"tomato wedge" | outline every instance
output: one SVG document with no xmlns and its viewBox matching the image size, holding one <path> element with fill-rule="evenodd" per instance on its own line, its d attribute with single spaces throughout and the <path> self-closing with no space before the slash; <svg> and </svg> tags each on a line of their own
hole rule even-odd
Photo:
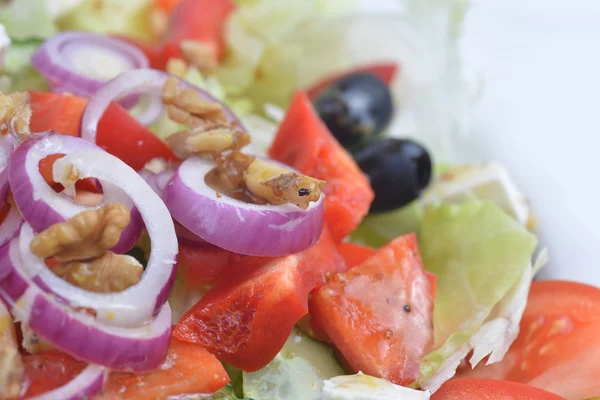
<svg viewBox="0 0 600 400">
<path fill-rule="evenodd" d="M 492 400 L 564 400 L 562 397 L 528 385 L 512 382 L 487 379 L 456 379 L 446 382 L 431 398 L 431 400 L 479 400 L 483 399 Z"/>
<path fill-rule="evenodd" d="M 327 77 L 321 80 L 307 90 L 307 93 L 310 99 L 316 99 L 330 84 L 343 77 L 354 74 L 363 73 L 370 73 L 376 76 L 389 85 L 397 74 L 399 67 L 398 63 L 383 63 L 379 64 L 375 64 L 363 66 L 347 71 Z"/>
<path fill-rule="evenodd" d="M 97 144 L 108 152 L 118 157 L 134 169 L 139 170 L 150 160 L 157 157 L 161 157 L 170 160 L 175 160 L 176 158 L 166 144 L 143 126 L 123 108 L 116 103 L 112 103 L 107 109 L 99 122 L 97 132 Z M 32 112 L 31 125 L 32 132 L 40 132 L 55 130 L 63 135 L 79 136 L 82 116 L 87 106 L 87 99 L 66 94 L 50 93 L 42 93 L 30 91 Z"/>
<path fill-rule="evenodd" d="M 532 284 L 526 308 L 520 324 L 520 334 L 501 363 L 486 366 L 482 363 L 474 370 L 461 371 L 460 376 L 493 378 L 525 383 L 555 393 L 568 399 L 584 399 L 600 395 L 600 307 L 600 289 L 580 283 L 561 281 L 537 281 Z"/>
<path fill-rule="evenodd" d="M 316 245 L 302 252 L 284 257 L 267 258 L 251 257 L 242 257 L 234 263 L 227 266 L 222 276 L 205 296 L 181 318 L 174 331 L 174 335 L 179 339 L 200 344 L 223 361 L 245 371 L 256 371 L 270 362 L 282 347 L 297 321 L 307 313 L 308 294 L 315 287 L 324 283 L 327 275 L 345 269 L 345 265 L 326 228 Z"/>
<path fill-rule="evenodd" d="M 311 296 L 310 312 L 318 326 L 323 328 L 334 344 L 354 371 L 361 371 L 367 374 L 387 379 L 392 382 L 403 385 L 414 383 L 418 379 L 420 358 L 430 350 L 433 341 L 432 318 L 432 302 L 430 296 L 430 286 L 423 267 L 415 235 L 411 234 L 393 240 L 360 265 L 334 276 Z"/>
<path fill-rule="evenodd" d="M 190 286 L 209 284 L 214 283 L 221 275 L 227 266 L 237 258 L 242 257 L 223 249 L 209 245 L 205 247 L 195 248 L 180 245 L 177 259 L 178 267 L 178 271 L 184 284 Z"/>
<path fill-rule="evenodd" d="M 103 394 L 98 398 L 107 400 L 136 399 L 145 400 L 164 399 L 173 395 L 189 393 L 213 393 L 228 383 L 229 379 L 222 365 L 215 357 L 199 346 L 183 342 L 173 338 L 171 342 L 167 357 L 161 366 L 155 370 L 147 373 L 136 373 L 112 372 L 109 376 Z M 86 364 L 56 350 L 52 350 L 31 355 L 24 355 L 23 360 L 27 378 L 30 383 L 24 398 L 32 397 L 54 389 L 67 383 L 83 370 Z"/>
<path fill-rule="evenodd" d="M 292 167 L 309 176 L 327 181 L 325 189 L 326 199 L 325 221 L 335 241 L 340 242 L 357 226 L 368 213 L 374 194 L 367 179 L 349 154 L 330 133 L 315 111 L 306 93 L 300 91 L 293 99 L 286 116 L 279 129 L 269 152 L 270 157 Z"/>
</svg>

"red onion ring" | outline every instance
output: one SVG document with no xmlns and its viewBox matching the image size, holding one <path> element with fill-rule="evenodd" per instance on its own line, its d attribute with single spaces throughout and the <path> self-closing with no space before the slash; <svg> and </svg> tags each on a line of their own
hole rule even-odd
<svg viewBox="0 0 600 400">
<path fill-rule="evenodd" d="M 281 256 L 299 252 L 313 245 L 318 239 L 323 228 L 324 194 L 304 211 L 293 204 L 275 205 L 261 205 L 251 204 L 221 195 L 207 185 L 204 180 L 205 175 L 215 167 L 214 163 L 199 157 L 190 157 L 182 163 L 164 192 L 164 201 L 174 218 L 193 233 L 214 245 L 236 253 L 260 256 Z"/>
<path fill-rule="evenodd" d="M 70 92 L 80 96 L 91 97 L 108 80 L 124 71 L 149 67 L 149 61 L 145 54 L 133 45 L 113 37 L 91 33 L 70 31 L 58 33 L 46 41 L 32 56 L 31 63 L 47 80 L 54 91 L 63 92 Z M 117 70 L 105 74 L 110 65 L 115 65 Z M 98 74 L 99 70 L 104 74 Z"/>
<path fill-rule="evenodd" d="M 51 344 L 74 357 L 87 362 L 102 365 L 114 369 L 142 372 L 158 368 L 167 353 L 171 331 L 171 310 L 168 303 L 164 304 L 156 317 L 148 324 L 142 324 L 132 328 L 109 326 L 84 312 L 76 312 L 39 288 L 25 272 L 24 264 L 20 256 L 20 239 L 16 238 L 0 248 L 0 296 L 10 307 L 11 314 Z"/>
<path fill-rule="evenodd" d="M 9 189 L 8 178 L 8 167 L 10 160 L 11 156 L 15 146 L 14 139 L 12 136 L 7 134 L 8 135 L 0 135 L 0 204 L 4 204 Z"/>
<path fill-rule="evenodd" d="M 23 220 L 19 211 L 16 207 L 11 207 L 5 219 L 0 226 L 0 246 L 1 246 L 8 242 L 13 238 L 18 235 L 22 224 Z"/>
<path fill-rule="evenodd" d="M 79 172 L 80 178 L 94 178 L 99 180 L 109 197 L 116 188 L 122 193 L 128 196 L 140 213 L 149 235 L 152 248 L 147 267 L 139 283 L 121 292 L 105 294 L 91 293 L 70 284 L 48 270 L 43 260 L 30 252 L 29 247 L 34 235 L 32 228 L 24 226 L 21 231 L 21 256 L 31 277 L 38 276 L 55 293 L 75 307 L 82 307 L 96 310 L 98 320 L 117 326 L 136 326 L 144 322 L 160 311 L 167 298 L 175 277 L 175 260 L 178 249 L 172 219 L 163 202 L 136 172 L 117 158 L 91 144 L 78 151 L 72 152 L 56 161 L 53 168 L 55 181 L 61 183 L 63 172 L 73 165 Z M 81 138 L 76 141 L 84 142 Z"/>
<path fill-rule="evenodd" d="M 25 220 L 38 232 L 42 231 L 56 223 L 63 222 L 82 211 L 99 207 L 109 202 L 119 202 L 125 204 L 131 211 L 131 222 L 123 232 L 118 244 L 112 250 L 118 253 L 124 253 L 133 248 L 140 236 L 143 225 L 140 215 L 134 208 L 132 200 L 120 187 L 108 182 L 102 183 L 104 195 L 101 204 L 92 207 L 75 204 L 65 193 L 57 193 L 49 186 L 45 182 L 38 168 L 39 162 L 48 155 L 59 153 L 66 154 L 85 149 L 100 149 L 94 145 L 78 138 L 52 134 L 35 134 L 18 146 L 14 153 L 10 162 L 9 179 L 14 199 Z M 128 168 L 123 162 L 115 158 L 116 162 L 121 169 Z"/>
<path fill-rule="evenodd" d="M 171 75 L 161 71 L 149 69 L 139 69 L 122 73 L 102 86 L 91 99 L 84 113 L 82 120 L 82 127 L 81 138 L 96 144 L 98 122 L 111 102 L 126 95 L 133 93 L 149 93 L 155 96 L 159 96 L 166 81 Z M 208 101 L 221 103 L 230 123 L 241 126 L 240 122 L 234 113 L 224 105 L 205 91 L 197 87 L 182 79 L 175 77 L 183 87 L 195 89 L 202 97 Z M 147 115 L 144 118 L 150 119 Z"/>
<path fill-rule="evenodd" d="M 104 367 L 96 365 L 88 365 L 85 369 L 74 378 L 66 384 L 53 390 L 34 397 L 30 397 L 29 400 L 75 400 L 88 399 L 101 392 L 110 372 Z"/>
</svg>

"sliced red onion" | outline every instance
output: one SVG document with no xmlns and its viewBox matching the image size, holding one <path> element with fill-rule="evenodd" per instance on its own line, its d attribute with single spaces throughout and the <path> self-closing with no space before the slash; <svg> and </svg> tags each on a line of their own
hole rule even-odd
<svg viewBox="0 0 600 400">
<path fill-rule="evenodd" d="M 12 157 L 10 164 L 9 179 L 14 199 L 25 220 L 33 227 L 36 232 L 41 232 L 56 223 L 62 222 L 87 209 L 97 208 L 107 203 L 114 202 L 121 202 L 131 210 L 131 218 L 129 226 L 124 230 L 118 243 L 113 250 L 117 253 L 124 253 L 133 248 L 140 236 L 143 225 L 140 215 L 134 208 L 133 201 L 122 189 L 119 185 L 115 185 L 110 182 L 101 182 L 103 190 L 103 198 L 101 203 L 93 207 L 75 204 L 66 193 L 56 193 L 45 181 L 39 171 L 39 162 L 48 155 L 60 153 L 66 154 L 85 149 L 95 149 L 102 152 L 97 146 L 79 138 L 54 134 L 39 134 L 31 137 L 19 145 Z M 117 166 L 112 168 L 123 169 L 128 168 L 124 163 L 117 159 Z M 103 167 L 94 162 L 91 158 L 89 163 L 97 169 L 103 169 Z"/>
<path fill-rule="evenodd" d="M 162 198 L 164 193 L 164 190 L 172 178 L 175 173 L 175 169 L 171 167 L 166 166 L 164 170 L 157 173 L 152 172 L 147 169 L 142 169 L 139 173 L 146 181 L 150 187 L 154 190 L 157 195 Z"/>
<path fill-rule="evenodd" d="M 164 200 L 172 215 L 176 220 L 192 232 L 214 245 L 236 253 L 260 256 L 281 256 L 299 252 L 313 245 L 319 237 L 323 228 L 324 195 L 305 210 L 291 204 L 277 205 L 259 205 L 243 202 L 218 193 L 206 184 L 203 177 L 215 167 L 214 162 L 198 157 L 190 157 L 182 163 L 164 192 Z"/>
<path fill-rule="evenodd" d="M 109 371 L 104 367 L 96 365 L 88 365 L 84 370 L 68 383 L 58 388 L 40 395 L 28 398 L 31 400 L 79 400 L 88 399 L 101 392 L 108 377 Z"/>
<path fill-rule="evenodd" d="M 111 102 L 117 99 L 132 93 L 149 93 L 155 96 L 159 96 L 166 81 L 171 75 L 161 71 L 149 69 L 140 69 L 122 73 L 102 86 L 91 99 L 84 113 L 82 120 L 82 130 L 81 137 L 96 144 L 97 127 L 100 119 Z M 207 92 L 195 86 L 184 80 L 177 78 L 182 86 L 195 89 L 206 101 L 218 102 L 222 105 L 230 123 L 241 126 L 240 122 L 234 113 Z"/>
<path fill-rule="evenodd" d="M 21 258 L 19 238 L 15 238 L 0 248 L 0 296 L 8 304 L 12 315 L 54 346 L 78 359 L 91 363 L 105 366 L 113 369 L 143 372 L 157 368 L 163 360 L 168 350 L 171 330 L 171 310 L 168 303 L 164 304 L 156 317 L 149 324 L 141 324 L 132 328 L 109 326 L 83 311 L 77 312 L 49 294 L 41 290 L 25 272 L 24 263 Z"/>
<path fill-rule="evenodd" d="M 19 211 L 16 207 L 11 207 L 4 221 L 0 225 L 0 247 L 18 235 L 21 226 L 23 222 L 23 220 Z"/>
<path fill-rule="evenodd" d="M 88 178 L 98 179 L 109 196 L 117 188 L 129 197 L 141 215 L 151 241 L 151 252 L 147 266 L 140 282 L 122 292 L 105 294 L 91 293 L 70 284 L 54 274 L 46 267 L 44 260 L 34 255 L 29 251 L 30 243 L 34 236 L 33 230 L 26 224 L 21 231 L 21 255 L 30 276 L 39 276 L 52 291 L 69 302 L 71 306 L 88 308 L 96 310 L 98 320 L 119 326 L 137 326 L 158 313 L 166 301 L 175 277 L 175 260 L 177 252 L 177 242 L 172 219 L 162 200 L 154 192 L 142 177 L 116 157 L 92 145 L 70 153 L 55 162 L 53 168 L 55 182 L 61 183 L 65 172 L 73 167 L 77 169 L 81 179 Z"/>
<path fill-rule="evenodd" d="M 79 96 L 92 97 L 105 82 L 126 71 L 149 67 L 149 61 L 145 54 L 133 45 L 113 37 L 85 32 L 68 31 L 56 34 L 46 41 L 32 56 L 31 63 L 48 81 L 54 91 L 70 92 Z"/>
</svg>

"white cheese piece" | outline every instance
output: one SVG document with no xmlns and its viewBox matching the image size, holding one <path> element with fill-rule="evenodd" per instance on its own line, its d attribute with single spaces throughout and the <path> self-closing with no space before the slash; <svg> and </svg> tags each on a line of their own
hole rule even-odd
<svg viewBox="0 0 600 400">
<path fill-rule="evenodd" d="M 355 375 L 339 376 L 324 381 L 324 385 L 322 393 L 322 400 L 430 400 L 430 393 L 427 391 L 421 391 L 400 386 L 391 383 L 384 379 L 377 378 L 359 373 Z"/>
<path fill-rule="evenodd" d="M 423 206 L 439 202 L 452 203 L 457 203 L 467 200 L 472 197 L 493 201 L 507 213 L 523 225 L 527 225 L 530 218 L 530 209 L 526 199 L 519 190 L 505 167 L 497 162 L 486 162 L 488 163 L 475 164 L 453 167 L 447 170 L 438 177 L 423 194 L 420 201 Z"/>
</svg>

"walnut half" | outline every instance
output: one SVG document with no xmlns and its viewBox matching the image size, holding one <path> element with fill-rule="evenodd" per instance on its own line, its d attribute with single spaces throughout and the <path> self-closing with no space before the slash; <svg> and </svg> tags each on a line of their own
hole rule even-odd
<svg viewBox="0 0 600 400">
<path fill-rule="evenodd" d="M 30 94 L 26 92 L 18 92 L 7 95 L 0 92 L 0 134 L 12 133 L 20 137 L 25 136 L 30 134 L 30 130 L 29 125 L 32 112 L 30 106 Z"/>
<path fill-rule="evenodd" d="M 67 221 L 55 224 L 39 234 L 31 241 L 30 249 L 34 255 L 44 258 L 55 257 L 60 261 L 83 260 L 100 256 L 107 250 L 115 246 L 118 242 L 122 232 L 128 225 L 130 221 L 130 211 L 126 206 L 120 203 L 111 203 L 93 210 L 83 211 Z"/>
<path fill-rule="evenodd" d="M 20 395 L 24 373 L 24 369 L 16 340 L 12 321 L 6 309 L 0 310 L 0 398 L 16 398 Z M 0 301 L 0 309 L 5 307 Z"/>
</svg>

